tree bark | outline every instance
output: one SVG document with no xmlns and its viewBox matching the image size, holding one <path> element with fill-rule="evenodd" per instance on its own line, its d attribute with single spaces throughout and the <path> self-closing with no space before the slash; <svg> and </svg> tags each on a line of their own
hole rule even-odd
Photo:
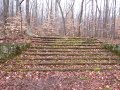
<svg viewBox="0 0 120 90">
<path fill-rule="evenodd" d="M 4 35 L 6 35 L 6 25 L 9 12 L 9 0 L 3 0 L 3 4 L 4 12 Z"/>
<path fill-rule="evenodd" d="M 79 21 L 78 32 L 78 36 L 82 35 L 81 34 L 81 28 L 80 30 L 81 26 L 80 25 L 82 21 L 83 11 L 84 0 L 82 0 L 81 4 L 81 8 L 79 16 L 79 20 L 78 23 Z"/>
<path fill-rule="evenodd" d="M 63 24 L 64 31 L 64 35 L 66 35 L 66 25 L 64 16 L 62 8 L 60 4 L 60 1 L 62 0 L 58 0 L 57 2 L 62 16 Z"/>
</svg>

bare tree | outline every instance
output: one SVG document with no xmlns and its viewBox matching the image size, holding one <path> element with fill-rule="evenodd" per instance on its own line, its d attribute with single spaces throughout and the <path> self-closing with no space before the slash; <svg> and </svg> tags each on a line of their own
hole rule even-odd
<svg viewBox="0 0 120 90">
<path fill-rule="evenodd" d="M 18 14 L 19 8 L 19 0 L 16 0 L 16 16 Z"/>
<path fill-rule="evenodd" d="M 84 0 L 82 0 L 81 4 L 81 8 L 79 16 L 79 22 L 78 20 L 79 24 L 78 31 L 78 36 L 80 36 L 80 25 L 82 21 L 83 12 Z"/>
<path fill-rule="evenodd" d="M 14 14 L 14 0 L 12 0 L 10 3 L 10 10 L 9 8 L 10 12 L 10 16 L 12 16 L 13 18 Z"/>
<path fill-rule="evenodd" d="M 28 0 L 26 0 L 26 14 L 27 26 L 27 32 L 25 32 L 29 35 L 31 32 L 30 19 L 30 1 Z"/>
<path fill-rule="evenodd" d="M 63 22 L 64 34 L 65 36 L 66 34 L 66 26 L 64 14 L 60 3 L 61 1 L 62 0 L 57 0 L 57 3 L 59 7 L 62 17 Z"/>
<path fill-rule="evenodd" d="M 103 21 L 103 37 L 106 37 L 107 35 L 107 33 L 106 33 L 108 29 L 108 25 L 107 27 L 108 23 L 108 18 L 109 20 L 108 16 L 109 18 L 108 14 L 109 8 L 109 4 L 108 0 L 104 0 L 104 8 Z"/>
<path fill-rule="evenodd" d="M 111 28 L 112 32 L 111 31 L 112 35 L 113 33 L 112 38 L 115 38 L 116 34 L 116 0 L 113 0 L 113 8 L 112 12 L 113 10 L 112 15 L 112 30 Z"/>
<path fill-rule="evenodd" d="M 9 19 L 11 15 L 14 19 L 15 14 L 17 17 L 21 17 L 21 31 L 22 29 L 22 18 L 26 18 L 25 21 L 27 24 L 27 34 L 32 33 L 32 28 L 36 27 L 36 30 L 40 28 L 37 27 L 41 26 L 40 30 L 44 29 L 44 30 L 43 31 L 47 30 L 47 28 L 45 29 L 44 28 L 45 26 L 49 27 L 48 29 L 48 31 L 53 32 L 58 32 L 58 35 L 71 35 L 75 33 L 78 34 L 75 36 L 86 36 L 110 37 L 115 38 L 117 33 L 116 28 L 116 21 L 119 17 L 118 16 L 120 16 L 120 8 L 118 11 L 117 4 L 117 0 L 100 0 L 98 3 L 98 0 L 80 0 L 79 9 L 79 11 L 76 10 L 76 8 L 77 0 L 33 0 L 2 0 L 0 2 L 2 6 L 0 6 L 1 11 L 0 12 L 1 18 L 0 18 L 2 22 L 3 19 L 4 25 L 4 35 L 6 30 L 7 33 L 6 26 L 8 21 L 10 21 Z M 61 26 L 59 27 L 58 28 L 58 23 Z M 101 5 L 98 4 L 100 3 Z M 118 13 L 119 15 L 117 16 Z M 61 29 L 62 26 L 62 31 Z"/>
<path fill-rule="evenodd" d="M 7 20 L 9 13 L 9 0 L 3 0 L 4 15 L 3 14 L 4 18 L 4 36 L 6 34 L 5 29 L 6 31 L 6 26 Z"/>
</svg>

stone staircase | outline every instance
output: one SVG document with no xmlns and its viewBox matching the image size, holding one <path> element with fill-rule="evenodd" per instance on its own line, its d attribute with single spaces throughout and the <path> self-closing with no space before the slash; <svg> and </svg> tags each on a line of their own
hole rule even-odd
<svg viewBox="0 0 120 90">
<path fill-rule="evenodd" d="M 95 39 L 91 38 L 73 38 L 51 37 L 34 37 L 31 39 L 32 43 L 31 47 L 20 56 L 16 58 L 16 60 L 9 61 L 5 63 L 4 68 L 4 70 L 11 71 L 96 71 L 113 70 L 120 70 L 120 57 L 115 55 L 112 53 L 106 50 L 101 47 L 101 42 Z"/>
</svg>

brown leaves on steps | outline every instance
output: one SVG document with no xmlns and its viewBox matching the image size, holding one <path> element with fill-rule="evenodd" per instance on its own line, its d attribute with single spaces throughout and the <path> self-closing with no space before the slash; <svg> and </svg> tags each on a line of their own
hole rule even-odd
<svg viewBox="0 0 120 90">
<path fill-rule="evenodd" d="M 109 90 L 119 90 L 120 86 L 120 70 L 120 66 L 116 64 L 114 65 L 102 65 L 98 64 L 94 65 L 61 65 L 36 65 L 42 62 L 47 63 L 53 62 L 54 63 L 57 61 L 57 62 L 61 63 L 68 63 L 73 62 L 73 61 L 62 59 L 64 58 L 68 58 L 67 54 L 73 51 L 74 51 L 74 54 L 79 53 L 78 51 L 81 51 L 82 54 L 83 52 L 80 48 L 80 50 L 75 49 L 77 50 L 72 49 L 67 52 L 62 52 L 63 51 L 65 50 L 61 49 L 61 52 L 57 53 L 55 52 L 54 53 L 58 54 L 61 53 L 66 54 L 63 56 L 63 55 L 56 57 L 57 56 L 52 56 L 52 57 L 57 59 L 55 60 L 51 61 L 47 60 L 47 58 L 50 59 L 51 58 L 46 55 L 47 56 L 39 56 L 35 55 L 31 56 L 32 55 L 27 55 L 28 60 L 21 60 L 20 61 L 21 57 L 16 58 L 19 60 L 13 60 L 9 62 L 8 62 L 1 66 L 1 70 L 9 70 L 7 71 L 14 70 L 12 71 L 17 70 L 14 72 L 8 72 L 0 71 L 0 77 L 1 75 L 0 82 L 0 89 L 11 89 L 22 90 L 20 89 L 27 90 L 39 90 L 39 89 L 43 90 L 47 89 L 48 90 L 79 90 L 83 89 L 88 90 L 103 90 L 107 88 Z M 100 63 L 117 63 L 117 61 L 115 60 L 114 62 L 113 58 L 116 59 L 119 59 L 119 57 L 113 55 L 113 57 L 109 51 L 109 55 L 110 54 L 108 57 L 108 53 L 106 50 L 103 52 L 99 51 L 102 49 L 89 49 L 89 53 L 88 50 L 83 49 L 86 56 L 78 56 L 78 58 L 81 58 L 81 60 L 75 60 L 76 56 L 68 56 L 75 61 L 81 63 L 85 62 L 88 63 L 93 63 L 91 62 Z M 40 50 L 36 49 L 36 51 L 34 53 L 38 54 L 39 52 L 46 51 L 46 54 L 53 54 L 53 52 L 48 52 L 50 51 L 49 50 L 45 48 Z M 97 54 L 95 53 L 103 54 L 100 56 L 89 56 L 86 54 Z M 88 58 L 92 58 L 100 58 L 99 60 L 94 60 Z M 109 60 L 101 60 L 100 62 L 100 59 L 105 57 Z M 31 60 L 31 58 L 38 58 L 38 60 L 34 61 L 35 60 Z M 42 60 L 39 60 L 39 58 L 46 58 L 46 59 Z M 84 57 L 89 59 L 85 59 L 87 60 L 82 60 L 83 58 Z M 56 51 L 54 50 L 56 49 L 51 49 L 51 51 Z M 58 58 L 62 57 L 60 61 Z M 40 44 L 39 42 L 39 44 L 36 42 L 39 46 Z M 26 57 L 22 57 L 23 59 Z M 34 49 L 29 48 L 32 50 Z M 66 72 L 62 72 L 65 71 L 66 69 Z M 87 69 L 89 70 L 84 70 Z M 76 70 L 78 71 L 73 71 Z"/>
</svg>

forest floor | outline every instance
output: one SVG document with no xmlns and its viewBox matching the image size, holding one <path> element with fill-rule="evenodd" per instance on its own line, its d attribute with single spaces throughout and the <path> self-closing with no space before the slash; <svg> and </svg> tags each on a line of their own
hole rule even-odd
<svg viewBox="0 0 120 90">
<path fill-rule="evenodd" d="M 8 61 L 4 64 L 0 64 L 0 90 L 120 90 L 120 57 L 106 50 L 101 47 L 99 42 L 97 41 L 91 43 L 91 39 L 90 42 L 87 38 L 86 42 L 83 40 L 77 40 L 80 38 L 70 39 L 66 38 L 62 39 L 58 39 L 52 38 L 51 39 L 45 38 L 39 39 L 41 38 L 33 38 L 31 41 L 32 44 L 30 48 L 21 55 L 16 58 L 13 60 Z"/>
<path fill-rule="evenodd" d="M 56 72 L 58 71 L 42 72 L 37 71 L 31 72 L 5 72 L 1 71 L 0 74 L 0 90 L 120 90 L 120 71 L 113 70 L 111 71 L 95 72 L 90 71 L 78 72 Z"/>
<path fill-rule="evenodd" d="M 21 35 L 13 35 L 2 37 L 0 37 L 0 43 L 25 43 L 29 42 L 30 38 L 29 40 L 29 37 L 23 34 L 19 34 Z"/>
<path fill-rule="evenodd" d="M 113 39 L 103 38 L 99 39 L 98 37 L 98 41 L 99 40 L 102 42 L 110 44 L 119 44 L 120 46 L 120 39 Z"/>
</svg>

